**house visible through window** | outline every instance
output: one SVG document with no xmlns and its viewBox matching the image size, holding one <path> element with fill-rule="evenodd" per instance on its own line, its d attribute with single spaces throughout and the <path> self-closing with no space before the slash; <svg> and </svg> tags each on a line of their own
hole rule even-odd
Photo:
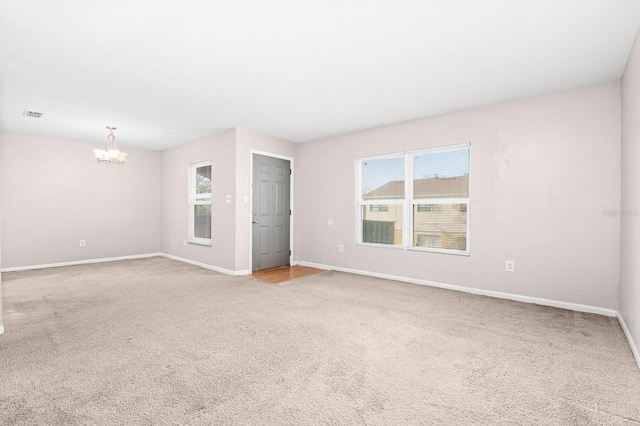
<svg viewBox="0 0 640 426">
<path fill-rule="evenodd" d="M 469 254 L 468 240 L 469 172 L 469 144 L 362 159 L 358 159 L 359 217 L 360 222 L 359 243 L 388 245 L 423 250 L 460 254 Z"/>
<path fill-rule="evenodd" d="M 404 182 L 403 178 L 405 167 L 403 155 L 394 157 L 376 158 L 360 161 L 361 176 L 359 213 L 362 223 L 361 241 L 365 243 L 386 244 L 397 246 L 403 245 L 403 229 L 405 208 L 404 203 Z"/>
<path fill-rule="evenodd" d="M 416 237 L 418 238 L 417 242 L 417 246 L 422 247 L 437 248 L 441 248 L 441 235 L 420 235 L 420 234 Z"/>
<path fill-rule="evenodd" d="M 198 244 L 211 245 L 211 221 L 212 217 L 211 210 L 211 161 L 206 161 L 189 165 L 189 242 Z"/>
<path fill-rule="evenodd" d="M 436 212 L 440 211 L 440 205 L 436 204 L 419 204 L 417 207 L 417 211 L 420 212 Z"/>
</svg>

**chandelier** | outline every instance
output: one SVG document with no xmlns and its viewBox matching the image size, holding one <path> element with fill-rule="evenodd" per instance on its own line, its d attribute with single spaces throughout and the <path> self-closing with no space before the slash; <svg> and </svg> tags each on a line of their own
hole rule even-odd
<svg viewBox="0 0 640 426">
<path fill-rule="evenodd" d="M 109 135 L 107 137 L 107 149 L 106 151 L 98 149 L 94 149 L 95 156 L 99 164 L 122 164 L 126 161 L 127 154 L 119 151 L 116 146 L 114 133 L 112 132 L 117 128 L 110 126 L 105 127 L 110 131 Z"/>
</svg>

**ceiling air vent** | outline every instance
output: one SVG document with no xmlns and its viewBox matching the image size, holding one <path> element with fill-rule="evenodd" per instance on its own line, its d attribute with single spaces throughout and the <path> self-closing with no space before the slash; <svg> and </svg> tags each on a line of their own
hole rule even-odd
<svg viewBox="0 0 640 426">
<path fill-rule="evenodd" d="M 27 117 L 36 118 L 41 118 L 43 114 L 42 112 L 37 112 L 28 110 L 24 110 L 23 115 Z"/>
</svg>

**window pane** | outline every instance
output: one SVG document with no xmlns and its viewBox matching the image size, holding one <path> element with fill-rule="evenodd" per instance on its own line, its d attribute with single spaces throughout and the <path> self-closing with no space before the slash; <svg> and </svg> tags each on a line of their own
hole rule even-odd
<svg viewBox="0 0 640 426">
<path fill-rule="evenodd" d="M 377 210 L 371 211 L 370 206 L 362 206 L 362 232 L 362 241 L 366 243 L 386 244 L 395 245 L 402 245 L 403 213 L 403 209 L 402 205 L 379 205 Z"/>
<path fill-rule="evenodd" d="M 440 211 L 440 204 L 418 204 L 417 207 L 417 212 L 436 212 Z"/>
<path fill-rule="evenodd" d="M 441 247 L 441 236 L 436 234 L 418 234 L 418 241 L 417 246 L 422 247 L 437 248 Z"/>
<path fill-rule="evenodd" d="M 211 205 L 194 205 L 194 237 L 199 238 L 211 239 Z"/>
<path fill-rule="evenodd" d="M 439 248 L 465 251 L 467 238 L 467 204 L 438 204 L 439 209 L 432 211 L 421 211 L 420 204 L 414 205 L 413 242 L 414 246 L 421 247 Z"/>
<path fill-rule="evenodd" d="M 384 212 L 388 211 L 388 205 L 378 204 L 373 204 L 369 206 L 370 213 L 371 212 Z"/>
<path fill-rule="evenodd" d="M 211 165 L 204 166 L 196 168 L 196 194 L 206 194 L 211 193 Z"/>
<path fill-rule="evenodd" d="M 414 156 L 413 177 L 414 175 L 414 198 L 467 198 L 469 195 L 469 149 L 465 148 L 451 151 L 419 154 Z"/>
<path fill-rule="evenodd" d="M 363 199 L 393 199 L 404 198 L 404 157 L 397 157 L 395 158 L 389 158 L 369 160 L 362 161 L 361 165 L 362 171 L 362 195 Z"/>
</svg>

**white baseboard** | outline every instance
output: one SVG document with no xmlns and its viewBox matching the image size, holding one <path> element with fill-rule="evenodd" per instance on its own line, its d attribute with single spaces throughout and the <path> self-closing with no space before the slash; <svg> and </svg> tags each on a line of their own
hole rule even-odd
<svg viewBox="0 0 640 426">
<path fill-rule="evenodd" d="M 2 326 L 0 326 L 0 335 L 3 334 L 4 334 L 4 327 Z"/>
<path fill-rule="evenodd" d="M 83 260 L 48 264 L 37 265 L 33 265 L 17 267 L 3 268 L 0 272 L 10 272 L 27 270 L 40 269 L 87 264 L 108 262 L 124 260 L 148 258 L 158 256 L 162 256 L 162 253 L 152 253 L 148 254 L 104 258 Z"/>
<path fill-rule="evenodd" d="M 211 270 L 229 275 L 235 276 L 240 275 L 247 275 L 252 272 L 249 270 L 243 270 L 235 271 L 207 264 L 176 256 L 163 253 L 158 254 L 158 255 L 166 258 L 201 267 L 206 269 Z"/>
<path fill-rule="evenodd" d="M 630 346 L 632 352 L 637 363 L 640 369 L 640 353 L 624 320 L 624 319 L 618 311 L 617 318 L 622 328 Z"/>
<path fill-rule="evenodd" d="M 313 267 L 321 269 L 338 271 L 404 282 L 414 284 L 424 285 L 433 287 L 479 295 L 547 306 L 560 308 L 574 311 L 597 314 L 612 317 L 616 317 L 619 313 L 615 310 L 593 306 L 533 297 L 468 287 L 412 278 L 393 275 L 333 266 L 314 263 L 313 262 L 299 261 L 300 265 Z"/>
<path fill-rule="evenodd" d="M 251 274 L 251 270 L 241 270 L 235 271 L 203 263 L 159 252 L 155 253 L 136 255 L 105 258 L 91 259 L 75 261 L 36 265 L 32 265 L 6 268 L 2 268 L 0 272 L 10 272 L 37 269 L 41 269 L 68 266 L 108 262 L 135 259 L 139 259 L 159 256 L 202 267 L 206 269 L 212 270 L 230 275 L 246 275 Z"/>
<path fill-rule="evenodd" d="M 582 312 L 598 314 L 611 317 L 616 317 L 620 320 L 627 337 L 631 339 L 623 319 L 616 310 L 593 306 L 520 295 L 448 284 L 425 280 L 353 269 L 296 260 L 291 263 L 320 269 L 331 270 L 392 280 L 434 287 L 480 295 L 548 306 Z M 251 270 L 241 270 L 235 271 L 163 253 L 151 253 L 147 254 L 95 259 L 27 266 L 4 268 L 0 272 L 8 272 L 87 264 L 154 257 L 159 256 L 194 265 L 225 274 L 234 276 L 251 274 Z M 638 352 L 630 339 L 636 360 L 638 358 Z"/>
</svg>

